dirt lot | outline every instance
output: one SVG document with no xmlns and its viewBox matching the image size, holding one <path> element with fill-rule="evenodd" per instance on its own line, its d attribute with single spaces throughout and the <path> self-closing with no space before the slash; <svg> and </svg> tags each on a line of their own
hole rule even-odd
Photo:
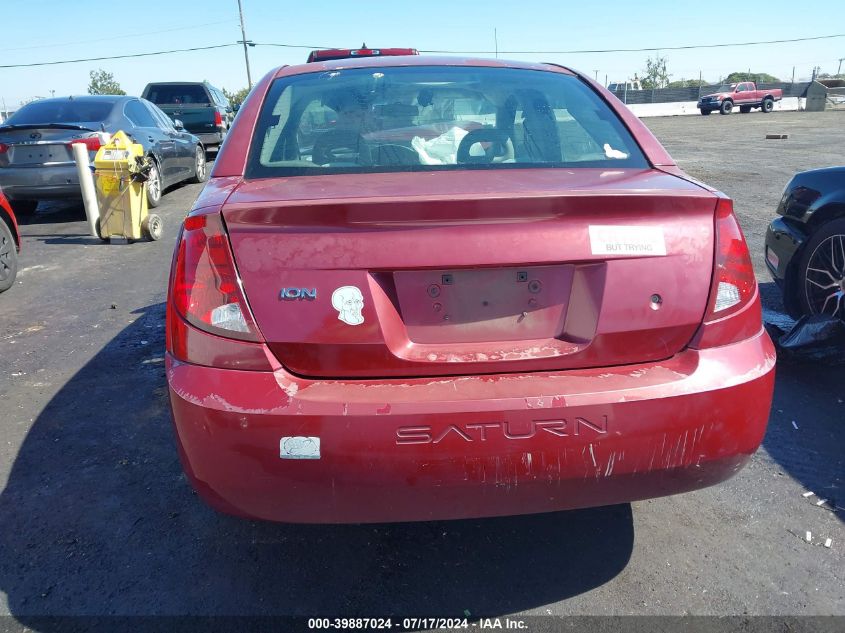
<svg viewBox="0 0 845 633">
<path fill-rule="evenodd" d="M 174 614 L 420 615 L 587 614 L 845 614 L 845 513 L 845 480 L 845 369 L 781 364 L 770 424 L 764 445 L 746 469 L 724 485 L 684 495 L 594 510 L 489 520 L 378 526 L 290 526 L 248 522 L 215 514 L 192 493 L 181 473 L 171 432 L 162 362 L 165 283 L 177 224 L 200 189 L 194 184 L 169 193 L 161 210 L 167 224 L 165 240 L 150 244 L 110 247 L 88 237 L 79 207 L 47 205 L 25 223 L 20 284 L 0 297 L 0 612 L 38 630 L 54 630 L 54 622 L 37 620 L 37 615 Z M 788 178 L 796 170 L 845 162 L 845 112 L 730 115 L 646 120 L 684 169 L 732 195 L 754 252 L 761 282 L 768 282 L 760 254 L 765 228 Z M 801 494 L 810 489 L 830 501 L 822 508 Z M 764 286 L 768 306 L 777 308 L 777 294 L 769 283 Z M 786 141 L 764 141 L 767 132 L 789 133 Z M 830 550 L 819 544 L 829 537 L 834 541 Z M 802 538 L 812 531 L 812 545 Z"/>
<path fill-rule="evenodd" d="M 787 112 L 765 115 L 757 110 L 748 114 L 647 118 L 643 120 L 684 170 L 696 178 L 718 188 L 732 198 L 754 258 L 756 272 L 760 281 L 770 281 L 763 259 L 765 228 L 775 210 L 786 185 L 795 172 L 828 166 L 845 164 L 845 111 L 830 111 L 819 113 Z M 789 134 L 787 140 L 766 140 L 766 134 Z"/>
</svg>

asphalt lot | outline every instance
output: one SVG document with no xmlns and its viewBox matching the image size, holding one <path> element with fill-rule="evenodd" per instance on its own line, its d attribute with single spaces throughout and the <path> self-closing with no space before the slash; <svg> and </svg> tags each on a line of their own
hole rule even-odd
<svg viewBox="0 0 845 633">
<path fill-rule="evenodd" d="M 170 191 L 159 210 L 167 225 L 163 241 L 123 246 L 105 245 L 87 235 L 81 206 L 48 204 L 23 224 L 24 247 L 18 284 L 0 299 L 0 613 L 38 630 L 52 630 L 38 615 L 181 614 L 392 615 L 625 614 L 845 615 L 845 509 L 845 461 L 845 368 L 781 363 L 768 432 L 762 449 L 736 478 L 714 488 L 678 496 L 592 510 L 500 519 L 379 526 L 288 526 L 244 521 L 215 514 L 192 493 L 179 466 L 170 424 L 163 365 L 165 284 L 177 225 L 200 190 L 197 184 Z M 785 184 L 793 171 L 845 162 L 845 111 L 645 119 L 684 169 L 731 195 L 753 250 L 768 307 L 778 309 L 778 299 L 765 273 L 761 252 L 764 231 Z M 807 489 L 830 501 L 822 508 L 801 494 Z M 764 141 L 767 132 L 789 133 L 788 141 Z M 820 543 L 832 537 L 830 550 Z"/>
</svg>

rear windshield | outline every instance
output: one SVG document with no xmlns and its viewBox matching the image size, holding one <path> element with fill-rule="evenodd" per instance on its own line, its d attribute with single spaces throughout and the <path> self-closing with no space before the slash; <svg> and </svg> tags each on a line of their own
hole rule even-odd
<svg viewBox="0 0 845 633">
<path fill-rule="evenodd" d="M 634 139 L 605 102 L 592 89 L 575 77 L 553 72 L 516 69 L 467 67 L 393 67 L 340 70 L 298 75 L 275 80 L 262 107 L 256 127 L 246 175 L 251 178 L 332 173 L 350 173 L 534 167 L 648 168 L 648 164 Z"/>
<path fill-rule="evenodd" d="M 153 85 L 148 88 L 148 93 L 146 99 L 156 104 L 164 105 L 207 104 L 211 102 L 202 85 Z"/>
<path fill-rule="evenodd" d="M 21 125 L 48 123 L 65 123 L 72 124 L 90 122 L 102 122 L 108 118 L 114 106 L 113 102 L 93 101 L 67 101 L 50 101 L 32 102 L 24 106 L 8 119 L 6 123 Z"/>
</svg>

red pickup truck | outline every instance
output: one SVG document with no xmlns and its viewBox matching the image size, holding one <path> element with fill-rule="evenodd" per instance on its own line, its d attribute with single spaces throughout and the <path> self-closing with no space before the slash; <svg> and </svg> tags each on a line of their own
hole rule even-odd
<svg viewBox="0 0 845 633">
<path fill-rule="evenodd" d="M 772 111 L 775 101 L 780 101 L 783 95 L 781 89 L 758 90 L 754 82 L 742 82 L 720 86 L 716 92 L 700 97 L 698 107 L 702 115 L 709 115 L 712 111 L 717 110 L 724 115 L 730 114 L 735 106 L 739 108 L 741 113 L 748 113 L 753 108 L 760 108 L 762 112 L 767 113 Z"/>
</svg>

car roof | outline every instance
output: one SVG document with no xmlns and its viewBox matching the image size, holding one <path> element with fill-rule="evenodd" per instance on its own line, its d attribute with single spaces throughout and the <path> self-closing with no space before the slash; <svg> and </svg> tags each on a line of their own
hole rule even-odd
<svg viewBox="0 0 845 633">
<path fill-rule="evenodd" d="M 356 57 L 336 60 L 318 61 L 303 64 L 279 67 L 274 74 L 274 78 L 299 74 L 358 68 L 375 68 L 421 66 L 448 66 L 490 68 L 507 68 L 550 71 L 572 75 L 577 74 L 569 69 L 555 64 L 496 59 L 453 56 L 434 56 L 408 55 L 401 56 Z"/>
<path fill-rule="evenodd" d="M 199 85 L 203 86 L 207 85 L 211 85 L 208 81 L 170 81 L 168 82 L 151 82 L 146 85 L 148 86 L 171 85 Z"/>
<path fill-rule="evenodd" d="M 81 102 L 97 102 L 116 103 L 123 100 L 137 99 L 139 97 L 134 97 L 126 95 L 71 95 L 69 96 L 40 99 L 29 103 L 34 103 L 65 102 L 71 100 Z"/>
</svg>

